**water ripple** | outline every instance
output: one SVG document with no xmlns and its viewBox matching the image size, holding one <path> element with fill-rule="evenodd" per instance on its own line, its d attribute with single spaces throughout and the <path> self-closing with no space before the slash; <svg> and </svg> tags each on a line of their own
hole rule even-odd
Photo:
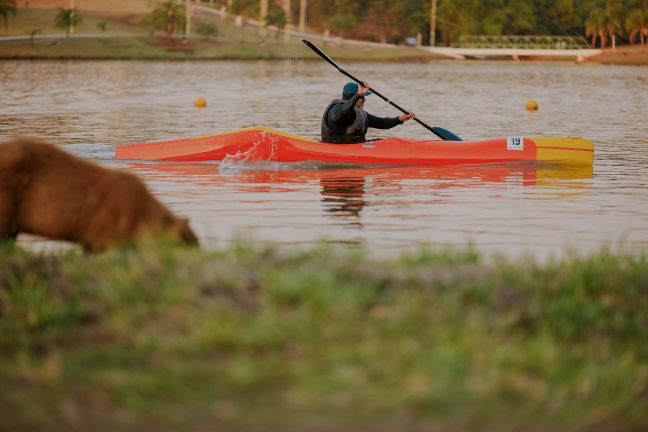
<svg viewBox="0 0 648 432">
<path fill-rule="evenodd" d="M 503 136 L 585 136 L 596 142 L 596 159 L 593 170 L 568 170 L 550 166 L 502 165 L 476 167 L 355 167 L 318 164 L 162 163 L 114 161 L 115 145 L 188 137 L 261 124 L 317 139 L 323 109 L 347 80 L 323 62 L 180 62 L 110 61 L 96 62 L 0 61 L 0 91 L 3 109 L 0 115 L 0 138 L 16 135 L 30 135 L 50 140 L 81 156 L 138 173 L 164 202 L 190 219 L 207 247 L 219 247 L 240 236 L 290 244 L 307 244 L 323 239 L 344 244 L 361 244 L 379 253 L 392 253 L 425 245 L 463 245 L 469 241 L 482 250 L 512 255 L 529 253 L 542 258 L 563 252 L 566 248 L 588 251 L 607 244 L 622 245 L 632 251 L 644 250 L 648 244 L 648 83 L 644 68 L 522 63 L 475 63 L 392 64 L 354 63 L 347 68 L 430 124 L 446 127 L 467 140 Z M 397 129 L 372 132 L 372 137 L 401 136 L 428 138 L 430 133 L 413 122 Z M 367 109 L 378 116 L 395 116 L 399 113 L 376 97 L 367 100 Z M 540 111 L 527 114 L 523 104 L 532 97 L 540 102 Z M 207 98 L 207 109 L 193 109 L 193 100 L 199 96 Z"/>
</svg>

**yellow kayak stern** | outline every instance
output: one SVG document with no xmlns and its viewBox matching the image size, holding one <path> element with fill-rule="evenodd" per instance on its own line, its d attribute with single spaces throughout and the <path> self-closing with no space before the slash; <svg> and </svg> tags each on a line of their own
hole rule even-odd
<svg viewBox="0 0 648 432">
<path fill-rule="evenodd" d="M 567 162 L 571 163 L 592 165 L 594 157 L 594 146 L 593 141 L 582 138 L 569 137 L 565 138 L 532 138 L 536 145 L 537 151 L 537 161 Z"/>
</svg>

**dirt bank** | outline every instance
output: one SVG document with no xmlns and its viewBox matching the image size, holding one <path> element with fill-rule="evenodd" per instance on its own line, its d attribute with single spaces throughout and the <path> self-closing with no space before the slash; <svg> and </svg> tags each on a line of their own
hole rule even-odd
<svg viewBox="0 0 648 432">
<path fill-rule="evenodd" d="M 588 58 L 586 61 L 604 64 L 635 65 L 648 65 L 648 44 L 642 46 L 638 44 L 636 45 L 625 45 L 616 47 L 616 49 L 608 48 L 604 49 L 602 54 Z"/>
</svg>

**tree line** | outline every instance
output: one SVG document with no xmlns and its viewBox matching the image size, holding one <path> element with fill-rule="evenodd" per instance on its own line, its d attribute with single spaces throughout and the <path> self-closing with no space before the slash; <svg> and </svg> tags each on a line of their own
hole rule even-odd
<svg viewBox="0 0 648 432">
<path fill-rule="evenodd" d="M 65 30 L 68 38 L 76 25 L 77 26 L 83 22 L 81 14 L 78 8 L 58 8 L 58 12 L 54 19 L 54 26 Z M 5 28 L 6 31 L 8 28 L 9 18 L 17 16 L 17 5 L 15 0 L 0 0 L 0 15 L 3 19 Z M 96 26 L 104 35 L 108 28 L 108 21 L 99 21 Z M 42 33 L 40 29 L 34 29 L 30 35 L 33 43 L 34 38 L 37 34 Z"/>
<path fill-rule="evenodd" d="M 619 43 L 644 43 L 648 37 L 648 0 L 437 0 L 435 40 L 442 45 L 450 45 L 462 35 L 579 35 L 588 37 L 592 46 L 608 46 L 614 38 Z M 381 42 L 401 43 L 405 38 L 420 33 L 425 43 L 429 43 L 432 0 L 308 0 L 306 13 L 307 27 L 322 30 L 329 29 L 344 37 L 352 37 Z M 242 13 L 252 16 L 259 16 L 259 0 L 229 0 L 229 5 L 233 13 Z M 291 0 L 291 19 L 294 24 L 299 18 L 300 0 Z M 285 0 L 269 0 L 269 12 L 285 9 Z"/>
</svg>

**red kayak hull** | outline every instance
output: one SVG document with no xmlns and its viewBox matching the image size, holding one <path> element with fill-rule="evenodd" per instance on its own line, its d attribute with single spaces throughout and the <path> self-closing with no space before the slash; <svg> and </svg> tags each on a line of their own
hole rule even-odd
<svg viewBox="0 0 648 432">
<path fill-rule="evenodd" d="M 546 160 L 570 160 L 590 163 L 593 158 L 593 147 L 591 141 L 575 138 L 501 138 L 479 141 L 453 141 L 389 138 L 355 144 L 335 144 L 325 143 L 262 127 L 254 127 L 212 135 L 167 141 L 121 146 L 116 149 L 116 159 L 175 161 L 219 161 L 256 162 L 261 161 L 290 162 L 313 161 L 350 164 L 421 165 L 468 164 Z M 535 144 L 539 140 L 543 142 L 542 146 Z M 543 159 L 542 154 L 551 156 Z"/>
</svg>

